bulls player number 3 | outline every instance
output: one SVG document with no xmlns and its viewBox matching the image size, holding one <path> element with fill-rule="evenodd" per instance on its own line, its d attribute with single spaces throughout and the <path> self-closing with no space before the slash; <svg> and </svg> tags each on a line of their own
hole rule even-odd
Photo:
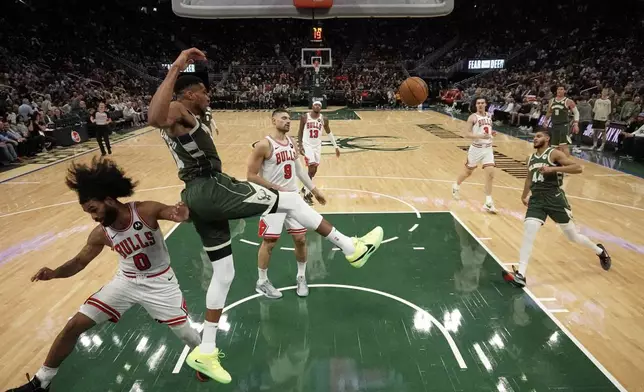
<svg viewBox="0 0 644 392">
<path fill-rule="evenodd" d="M 151 263 L 148 257 L 145 253 L 141 253 L 134 255 L 132 259 L 135 265 L 138 270 L 143 271 L 147 270 L 151 267 Z"/>
</svg>

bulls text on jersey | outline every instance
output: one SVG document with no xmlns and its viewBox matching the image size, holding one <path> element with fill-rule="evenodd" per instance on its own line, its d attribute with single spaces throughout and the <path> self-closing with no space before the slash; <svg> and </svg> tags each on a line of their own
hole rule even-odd
<svg viewBox="0 0 644 392">
<path fill-rule="evenodd" d="M 120 254 L 123 259 L 126 259 L 131 256 L 135 253 L 140 250 L 156 244 L 153 233 L 150 231 L 146 231 L 143 233 L 137 233 L 122 240 L 118 243 L 113 245 L 113 250 Z M 141 235 L 143 235 L 143 239 L 142 240 Z"/>
<path fill-rule="evenodd" d="M 289 161 L 295 161 L 295 152 L 292 150 L 287 150 L 285 151 L 280 151 L 275 153 L 276 160 L 276 164 L 278 165 L 284 162 Z"/>
</svg>

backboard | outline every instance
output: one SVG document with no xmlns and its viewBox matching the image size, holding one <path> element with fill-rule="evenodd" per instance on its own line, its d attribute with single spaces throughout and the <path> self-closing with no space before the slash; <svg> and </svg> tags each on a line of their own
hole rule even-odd
<svg viewBox="0 0 644 392">
<path fill-rule="evenodd" d="M 317 59 L 320 68 L 328 68 L 332 67 L 332 58 L 331 56 L 332 52 L 330 48 L 301 48 L 301 67 L 308 68 L 314 68 L 314 63 Z"/>
<path fill-rule="evenodd" d="M 289 18 L 312 19 L 386 17 L 437 17 L 449 14 L 454 9 L 454 0 L 334 0 L 331 8 L 325 9 L 299 9 L 295 7 L 294 0 L 172 0 L 173 12 L 179 16 L 186 17 L 207 19 L 230 18 Z"/>
</svg>

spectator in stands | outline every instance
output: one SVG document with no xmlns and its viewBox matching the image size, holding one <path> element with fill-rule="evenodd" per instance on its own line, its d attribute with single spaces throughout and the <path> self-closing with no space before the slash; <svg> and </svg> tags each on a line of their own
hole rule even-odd
<svg viewBox="0 0 644 392">
<path fill-rule="evenodd" d="M 45 152 L 55 147 L 56 143 L 56 139 L 52 136 L 48 135 L 48 131 L 42 115 L 42 114 L 38 112 L 34 112 L 31 117 L 27 125 L 31 141 L 36 148 Z"/>
<path fill-rule="evenodd" d="M 0 160 L 4 163 L 13 163 L 21 161 L 16 152 L 17 145 L 18 147 L 18 142 L 11 137 L 4 131 L 5 127 L 4 122 L 0 122 Z"/>
<path fill-rule="evenodd" d="M 19 107 L 19 114 L 23 119 L 28 120 L 32 114 L 34 110 L 30 103 L 29 99 L 25 98 L 26 99 L 23 99 L 22 103 Z"/>
<path fill-rule="evenodd" d="M 603 88 L 600 98 L 595 101 L 593 109 L 594 114 L 593 121 L 593 149 L 597 149 L 598 137 L 598 132 L 602 132 L 602 144 L 599 151 L 603 150 L 606 143 L 607 136 L 605 131 L 608 124 L 609 118 L 614 110 L 611 101 L 608 97 L 608 90 Z"/>
<path fill-rule="evenodd" d="M 28 146 L 25 139 L 18 133 L 12 130 L 11 129 L 9 123 L 0 121 L 0 140 L 10 139 L 13 146 L 17 153 L 18 157 L 24 156 L 28 155 Z"/>
<path fill-rule="evenodd" d="M 577 103 L 577 107 L 579 112 L 579 131 L 577 135 L 573 135 L 573 141 L 575 145 L 575 149 L 580 147 L 582 138 L 584 132 L 587 128 L 592 122 L 593 116 L 592 108 L 590 104 L 587 99 L 587 95 L 582 95 L 579 99 Z"/>
<path fill-rule="evenodd" d="M 630 133 L 626 132 L 621 133 L 619 137 L 621 143 L 623 143 L 622 149 L 625 154 L 627 159 L 635 159 L 639 160 L 644 159 L 644 125 L 642 125 L 635 131 Z"/>
<path fill-rule="evenodd" d="M 90 116 L 90 120 L 95 126 L 96 138 L 100 148 L 102 156 L 106 156 L 106 147 L 107 149 L 107 153 L 111 155 L 111 148 L 109 138 L 109 125 L 112 121 L 105 110 L 106 108 L 104 102 L 100 102 L 97 110 L 91 118 Z"/>
</svg>

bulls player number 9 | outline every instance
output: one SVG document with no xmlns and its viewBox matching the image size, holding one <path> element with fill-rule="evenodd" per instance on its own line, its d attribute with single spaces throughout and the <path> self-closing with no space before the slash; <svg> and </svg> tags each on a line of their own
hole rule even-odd
<svg viewBox="0 0 644 392">
<path fill-rule="evenodd" d="M 284 178 L 286 179 L 288 179 L 292 178 L 292 165 L 288 164 L 284 166 Z"/>
<path fill-rule="evenodd" d="M 145 253 L 140 253 L 133 256 L 133 261 L 137 269 L 141 271 L 143 271 L 147 270 L 151 267 L 151 263 L 148 257 Z"/>
</svg>

